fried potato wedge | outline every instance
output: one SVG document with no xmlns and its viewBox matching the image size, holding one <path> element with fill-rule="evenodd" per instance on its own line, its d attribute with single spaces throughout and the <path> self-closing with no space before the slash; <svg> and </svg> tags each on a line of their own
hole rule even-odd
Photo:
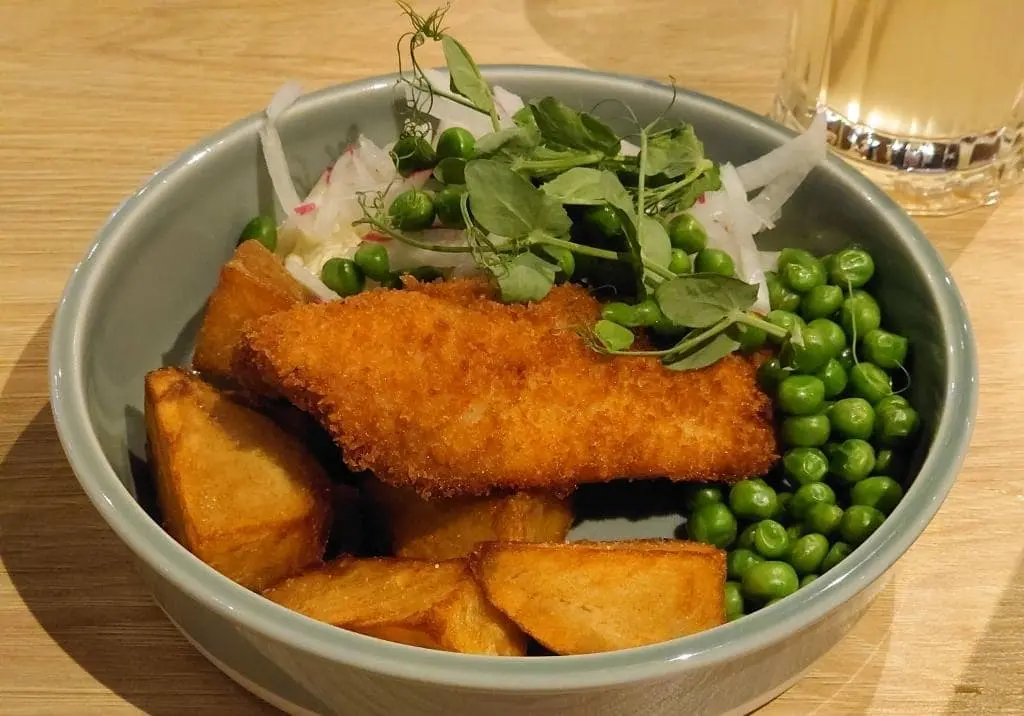
<svg viewBox="0 0 1024 716">
<path fill-rule="evenodd" d="M 476 654 L 519 656 L 526 654 L 526 637 L 517 627 L 487 601 L 464 560 L 435 561 L 394 558 L 362 558 L 342 557 L 316 570 L 286 580 L 263 592 L 267 598 L 303 615 L 349 630 L 390 641 L 433 649 Z"/>
<path fill-rule="evenodd" d="M 251 240 L 240 243 L 229 261 L 222 268 L 217 285 L 208 302 L 198 336 L 193 358 L 193 367 L 204 375 L 217 380 L 235 382 L 232 366 L 236 349 L 241 340 L 244 329 L 251 320 L 299 305 L 317 300 L 284 267 L 281 261 L 259 242 Z"/>
<path fill-rule="evenodd" d="M 166 367 L 150 372 L 145 379 L 145 418 L 150 459 L 166 529 L 180 543 L 213 568 L 247 588 L 259 590 L 321 562 L 331 519 L 330 488 L 326 473 L 301 442 L 264 415 L 231 400 L 199 378 L 178 368 Z"/>
<path fill-rule="evenodd" d="M 725 554 L 715 548 L 682 541 L 641 540 L 609 543 L 574 542 L 550 544 L 482 543 L 470 558 L 472 571 L 490 601 L 523 630 L 554 653 L 564 655 L 593 653 L 643 646 L 692 634 L 724 623 Z"/>
<path fill-rule="evenodd" d="M 562 542 L 573 522 L 571 500 L 543 493 L 525 492 L 498 494 L 487 497 L 468 497 L 425 499 L 412 489 L 394 487 L 370 478 L 364 485 L 364 491 L 381 521 L 394 554 L 401 557 L 442 560 L 468 556 L 479 542 L 490 541 L 541 542 Z"/>
</svg>

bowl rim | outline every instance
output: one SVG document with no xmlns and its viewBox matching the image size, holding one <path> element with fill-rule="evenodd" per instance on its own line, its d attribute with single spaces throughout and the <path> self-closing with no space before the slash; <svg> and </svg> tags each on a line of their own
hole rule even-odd
<svg viewBox="0 0 1024 716">
<path fill-rule="evenodd" d="M 263 115 L 260 111 L 201 140 L 157 172 L 113 211 L 67 282 L 54 319 L 49 353 L 50 399 L 58 436 L 78 481 L 98 512 L 135 555 L 165 580 L 214 613 L 268 639 L 334 662 L 408 680 L 472 689 L 551 691 L 571 691 L 660 678 L 687 669 L 709 666 L 763 649 L 813 625 L 878 579 L 908 549 L 931 521 L 952 485 L 967 453 L 979 401 L 977 355 L 966 307 L 941 257 L 910 217 L 878 187 L 834 155 L 814 173 L 825 172 L 877 211 L 924 273 L 943 328 L 949 332 L 946 354 L 949 368 L 943 408 L 935 428 L 932 447 L 905 498 L 882 527 L 826 576 L 777 604 L 715 629 L 659 644 L 599 654 L 549 657 L 498 657 L 457 654 L 392 643 L 340 629 L 294 613 L 238 585 L 201 562 L 166 533 L 140 506 L 106 460 L 88 416 L 83 356 L 84 336 L 98 277 L 121 243 L 129 241 L 131 218 L 170 189 L 179 173 L 214 149 L 254 137 Z M 670 98 L 673 89 L 655 80 L 560 66 L 501 64 L 481 66 L 491 82 L 538 80 L 597 85 L 612 97 L 617 90 L 641 90 Z M 746 109 L 700 93 L 678 89 L 679 99 L 707 115 L 744 121 L 748 129 L 778 143 L 794 136 L 792 131 Z M 396 74 L 386 74 L 328 87 L 301 97 L 281 123 L 360 94 L 385 90 L 393 85 Z"/>
</svg>

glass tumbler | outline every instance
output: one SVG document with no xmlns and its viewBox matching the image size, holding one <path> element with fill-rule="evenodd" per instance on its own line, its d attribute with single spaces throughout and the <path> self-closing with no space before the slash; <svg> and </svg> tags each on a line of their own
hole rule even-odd
<svg viewBox="0 0 1024 716">
<path fill-rule="evenodd" d="M 796 0 L 785 67 L 771 113 L 773 118 L 796 129 L 806 128 L 817 110 L 825 110 L 831 147 L 890 193 L 910 214 L 945 215 L 996 202 L 1001 191 L 1024 178 L 1024 0 Z"/>
</svg>

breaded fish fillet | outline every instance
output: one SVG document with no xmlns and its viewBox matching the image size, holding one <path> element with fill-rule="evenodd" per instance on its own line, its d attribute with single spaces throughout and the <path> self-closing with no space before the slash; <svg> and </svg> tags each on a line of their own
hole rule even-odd
<svg viewBox="0 0 1024 716">
<path fill-rule="evenodd" d="M 411 290 L 372 290 L 342 301 L 299 307 L 256 320 L 245 333 L 239 355 L 240 373 L 267 384 L 319 419 L 340 445 L 351 468 L 371 470 L 384 483 L 413 486 L 423 495 L 487 494 L 491 489 L 545 489 L 566 494 L 579 484 L 623 478 L 668 477 L 675 480 L 733 480 L 767 472 L 777 456 L 769 400 L 756 385 L 753 365 L 738 355 L 729 356 L 708 368 L 691 372 L 671 372 L 653 358 L 603 356 L 590 349 L 574 329 L 591 325 L 599 314 L 599 304 L 584 289 L 568 284 L 554 288 L 546 299 L 532 305 L 506 305 L 492 299 L 488 286 L 480 281 L 466 280 L 411 286 Z"/>
</svg>

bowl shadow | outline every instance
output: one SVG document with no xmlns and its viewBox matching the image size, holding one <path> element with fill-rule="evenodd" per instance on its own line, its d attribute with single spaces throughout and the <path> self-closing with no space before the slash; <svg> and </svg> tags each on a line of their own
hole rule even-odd
<svg viewBox="0 0 1024 716">
<path fill-rule="evenodd" d="M 1024 553 L 1022 553 L 1013 576 L 1002 592 L 1000 600 L 988 622 L 984 634 L 977 640 L 969 661 L 961 672 L 945 710 L 946 716 L 963 716 L 973 714 L 1020 713 L 1024 706 L 1024 683 L 1018 678 L 1014 678 L 1013 667 L 1019 666 L 1021 658 L 1021 637 L 1020 626 L 1024 619 Z"/>
<path fill-rule="evenodd" d="M 59 444 L 48 399 L 46 369 L 52 314 L 30 339 L 0 393 L 0 412 L 6 420 L 0 441 L 0 559 L 15 590 L 41 628 L 77 664 L 104 687 L 147 714 L 171 716 L 182 713 L 182 703 L 194 714 L 271 714 L 277 712 L 225 678 L 181 637 L 150 597 L 134 567 L 131 554 L 99 516 L 77 482 Z M 40 675 L 34 687 L 46 689 L 48 677 Z"/>
</svg>

